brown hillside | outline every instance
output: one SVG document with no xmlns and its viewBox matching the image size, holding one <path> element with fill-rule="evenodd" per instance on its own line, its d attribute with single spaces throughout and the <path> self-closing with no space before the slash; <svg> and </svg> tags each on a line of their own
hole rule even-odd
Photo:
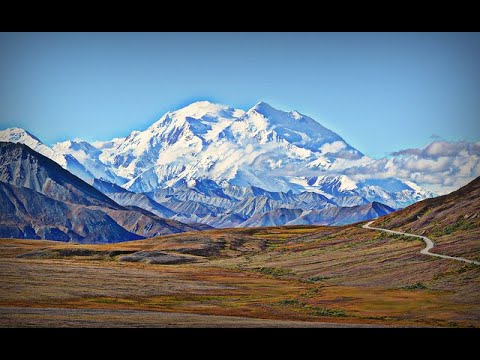
<svg viewBox="0 0 480 360">
<path fill-rule="evenodd" d="M 437 251 L 449 255 L 462 255 L 475 260 L 480 259 L 480 176 L 467 185 L 447 195 L 421 201 L 404 209 L 380 218 L 373 223 L 374 226 L 400 230 L 430 237 L 438 246 Z"/>
</svg>

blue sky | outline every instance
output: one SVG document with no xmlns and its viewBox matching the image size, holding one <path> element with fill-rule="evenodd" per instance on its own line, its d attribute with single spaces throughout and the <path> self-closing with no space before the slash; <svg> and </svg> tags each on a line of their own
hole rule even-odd
<svg viewBox="0 0 480 360">
<path fill-rule="evenodd" d="M 25 128 L 49 144 L 68 139 L 103 140 L 126 135 L 132 130 L 145 128 L 166 112 L 196 100 L 205 99 L 246 109 L 261 100 L 284 110 L 295 109 L 310 116 L 338 133 L 353 146 L 370 156 L 380 157 L 394 151 L 427 145 L 433 135 L 448 140 L 480 141 L 478 114 L 480 109 L 480 33 L 472 33 L 185 33 L 0 33 L 0 129 L 16 126 Z"/>
</svg>

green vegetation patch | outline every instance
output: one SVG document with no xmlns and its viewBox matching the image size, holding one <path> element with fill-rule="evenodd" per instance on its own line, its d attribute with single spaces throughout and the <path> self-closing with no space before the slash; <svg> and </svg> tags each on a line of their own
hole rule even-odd
<svg viewBox="0 0 480 360">
<path fill-rule="evenodd" d="M 269 267 L 263 267 L 259 268 L 254 268 L 253 270 L 261 273 L 275 277 L 278 277 L 290 275 L 295 275 L 295 273 L 290 269 L 281 268 Z"/>
<path fill-rule="evenodd" d="M 341 309 L 336 309 L 317 306 L 310 305 L 302 302 L 296 299 L 285 299 L 276 303 L 283 306 L 288 306 L 303 310 L 305 310 L 311 314 L 316 316 L 337 317 L 346 317 L 351 316 L 347 312 Z"/>
<path fill-rule="evenodd" d="M 461 268 L 457 270 L 457 273 L 462 273 L 466 272 L 470 270 L 477 269 L 475 268 L 479 265 L 470 264 L 466 264 L 461 267 Z"/>
<path fill-rule="evenodd" d="M 418 241 L 423 241 L 421 238 L 410 236 L 399 234 L 383 233 L 383 236 L 387 235 L 386 236 L 389 238 L 397 240 L 405 241 L 409 242 Z"/>
<path fill-rule="evenodd" d="M 309 298 L 313 297 L 317 295 L 320 289 L 318 288 L 312 288 L 314 289 L 310 289 L 301 294 L 301 296 L 305 298 Z"/>
<path fill-rule="evenodd" d="M 17 258 L 47 259 L 61 259 L 78 257 L 87 258 L 94 260 L 108 260 L 119 255 L 126 254 L 130 254 L 136 251 L 120 250 L 109 251 L 107 250 L 99 250 L 80 248 L 64 248 L 62 249 L 49 249 L 37 250 L 18 255 L 17 254 Z"/>
<path fill-rule="evenodd" d="M 329 279 L 331 277 L 325 276 L 313 276 L 315 277 L 311 277 L 306 280 L 307 282 L 314 283 L 325 280 Z"/>
<path fill-rule="evenodd" d="M 432 235 L 437 236 L 449 235 L 457 231 L 467 230 L 474 229 L 478 227 L 478 224 L 475 222 L 467 221 L 463 218 L 460 218 L 459 220 L 452 224 L 433 230 Z"/>
<path fill-rule="evenodd" d="M 300 306 L 301 304 L 298 300 L 294 299 L 286 299 L 278 302 L 279 304 L 289 306 L 287 305 L 294 306 Z"/>
<path fill-rule="evenodd" d="M 22 258 L 45 259 L 56 259 L 74 257 L 101 257 L 108 256 L 108 251 L 102 251 L 87 249 L 83 249 L 67 248 L 65 249 L 50 249 L 38 250 L 18 255 L 17 258 Z"/>
<path fill-rule="evenodd" d="M 424 284 L 420 282 L 418 282 L 416 283 L 402 287 L 402 289 L 411 290 L 420 290 L 427 289 L 427 286 Z"/>
<path fill-rule="evenodd" d="M 338 309 L 334 309 L 322 307 L 312 306 L 307 306 L 308 309 L 311 310 L 314 315 L 320 316 L 341 317 L 346 317 L 349 315 L 344 310 Z"/>
</svg>

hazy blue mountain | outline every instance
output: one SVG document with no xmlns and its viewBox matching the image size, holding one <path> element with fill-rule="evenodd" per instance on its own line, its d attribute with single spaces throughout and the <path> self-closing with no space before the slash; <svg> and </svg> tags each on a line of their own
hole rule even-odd
<svg viewBox="0 0 480 360">
<path fill-rule="evenodd" d="M 209 227 L 204 225 L 186 224 L 170 219 L 164 219 L 148 211 L 134 207 L 123 207 L 93 187 L 69 172 L 53 161 L 20 143 L 0 143 L 0 236 L 82 242 L 114 242 L 138 239 L 186 231 L 202 230 Z M 122 192 L 118 194 L 131 195 L 131 201 L 149 205 L 157 212 L 165 211 L 171 216 L 173 212 L 156 203 L 143 194 L 127 193 Z"/>
<path fill-rule="evenodd" d="M 282 208 L 273 210 L 253 216 L 249 219 L 240 225 L 246 227 L 292 225 L 342 225 L 361 221 L 370 220 L 390 213 L 395 210 L 383 204 L 374 202 L 365 205 L 350 207 L 329 207 L 322 210 L 312 210 L 290 209 Z"/>
</svg>

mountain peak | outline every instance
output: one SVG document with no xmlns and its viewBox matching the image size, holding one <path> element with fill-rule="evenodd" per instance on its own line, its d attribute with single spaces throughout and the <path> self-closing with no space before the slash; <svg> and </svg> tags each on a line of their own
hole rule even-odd
<svg viewBox="0 0 480 360">
<path fill-rule="evenodd" d="M 215 103 L 206 100 L 194 102 L 179 109 L 170 113 L 187 116 L 189 115 L 196 118 L 200 118 L 206 115 L 211 115 L 218 114 L 224 112 L 231 112 L 235 110 L 229 106 L 221 104 Z"/>
<path fill-rule="evenodd" d="M 16 127 L 11 127 L 13 128 L 9 128 L 0 131 L 0 140 L 4 141 L 13 142 L 19 142 L 19 140 L 23 137 L 29 137 L 37 141 L 37 142 L 41 142 L 38 138 L 26 130 L 22 128 Z"/>
<path fill-rule="evenodd" d="M 370 208 L 374 210 L 381 216 L 395 211 L 396 210 L 387 205 L 377 201 L 374 201 L 369 204 L 365 205 L 368 208 Z"/>
<path fill-rule="evenodd" d="M 222 104 L 215 103 L 208 100 L 201 100 L 194 102 L 188 105 L 187 106 L 187 107 L 192 106 L 199 107 L 216 106 L 221 105 Z"/>
<path fill-rule="evenodd" d="M 279 112 L 281 112 L 280 110 L 276 109 L 266 102 L 261 101 L 254 105 L 254 107 L 250 110 L 253 110 L 267 117 Z"/>
<path fill-rule="evenodd" d="M 53 150 L 57 152 L 65 154 L 70 152 L 71 151 L 89 151 L 100 152 L 99 150 L 92 145 L 86 141 L 79 139 L 75 139 L 73 140 L 69 140 L 62 142 L 57 143 L 53 146 Z"/>
<path fill-rule="evenodd" d="M 151 126 L 154 128 L 161 127 L 166 122 L 172 121 L 176 123 L 185 121 L 190 122 L 205 121 L 208 123 L 216 123 L 223 120 L 233 120 L 241 116 L 244 112 L 243 110 L 235 109 L 229 106 L 204 100 L 205 101 L 198 101 L 194 102 L 176 110 L 167 112 L 163 117 Z"/>
<path fill-rule="evenodd" d="M 16 186 L 26 187 L 60 201 L 78 204 L 95 205 L 108 205 L 113 208 L 118 208 L 118 205 L 103 194 L 91 187 L 84 181 L 65 169 L 62 168 L 59 164 L 22 143 L 5 142 L 0 144 L 0 155 L 3 161 L 2 167 L 0 167 L 0 180 Z M 20 176 L 12 176 L 12 174 L 17 174 Z M 41 184 L 49 184 L 47 187 Z"/>
<path fill-rule="evenodd" d="M 15 127 L 0 131 L 0 141 L 7 142 L 16 143 L 20 143 L 25 145 L 47 157 L 52 158 L 55 156 L 54 152 L 51 148 L 44 144 L 43 144 L 41 140 L 24 129 Z"/>
<path fill-rule="evenodd" d="M 300 119 L 302 123 L 316 126 L 321 125 L 312 119 L 302 114 L 295 110 L 290 111 L 286 111 L 280 110 L 276 108 L 265 102 L 261 101 L 249 110 L 249 113 L 255 112 L 267 118 L 283 125 L 291 125 L 296 126 Z"/>
<path fill-rule="evenodd" d="M 254 108 L 268 107 L 273 108 L 271 105 L 266 102 L 262 101 L 257 102 L 254 106 Z"/>
</svg>

